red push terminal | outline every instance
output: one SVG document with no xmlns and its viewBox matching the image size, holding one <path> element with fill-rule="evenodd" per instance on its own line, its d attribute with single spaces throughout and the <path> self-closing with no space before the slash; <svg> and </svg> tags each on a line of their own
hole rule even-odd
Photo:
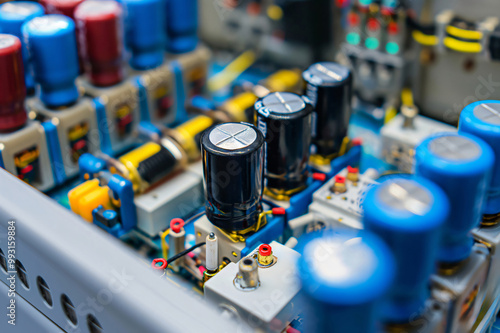
<svg viewBox="0 0 500 333">
<path fill-rule="evenodd" d="M 123 13 L 120 5 L 114 1 L 98 1 L 88 0 L 79 5 L 75 12 L 75 20 L 78 33 L 78 41 L 80 50 L 83 60 L 85 73 L 88 75 L 90 82 L 96 86 L 105 87 L 114 85 L 122 81 L 124 77 L 123 53 L 124 49 L 122 31 L 122 17 Z"/>
<path fill-rule="evenodd" d="M 171 220 L 170 224 L 170 228 L 172 232 L 177 233 L 181 232 L 181 231 L 184 226 L 185 221 L 179 218 L 175 218 Z"/>
<path fill-rule="evenodd" d="M 20 40 L 16 37 L 12 35 L 0 34 L 0 132 L 7 132 L 12 131 L 21 127 L 26 123 L 27 116 L 24 104 L 26 96 L 26 91 L 24 75 L 24 70 L 22 56 L 22 48 Z"/>
</svg>

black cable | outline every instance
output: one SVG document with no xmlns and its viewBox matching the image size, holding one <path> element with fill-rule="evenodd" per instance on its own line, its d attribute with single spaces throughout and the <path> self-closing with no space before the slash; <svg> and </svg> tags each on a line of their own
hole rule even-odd
<svg viewBox="0 0 500 333">
<path fill-rule="evenodd" d="M 206 244 L 207 243 L 203 242 L 192 246 L 192 247 L 181 252 L 168 259 L 167 260 L 167 265 L 169 265 L 173 262 L 187 254 L 192 251 L 199 247 L 200 247 Z"/>
</svg>

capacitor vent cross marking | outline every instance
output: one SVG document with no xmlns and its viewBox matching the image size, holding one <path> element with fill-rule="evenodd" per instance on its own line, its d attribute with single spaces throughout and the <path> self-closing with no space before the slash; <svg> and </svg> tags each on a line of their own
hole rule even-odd
<svg viewBox="0 0 500 333">
<path fill-rule="evenodd" d="M 430 143 L 430 150 L 438 156 L 446 159 L 454 161 L 458 161 L 471 160 L 476 158 L 480 155 L 481 151 L 479 146 L 468 138 L 457 136 L 443 136 L 438 138 L 437 138 Z"/>
<path fill-rule="evenodd" d="M 236 150 L 248 147 L 257 140 L 257 134 L 254 129 L 244 124 L 236 124 L 232 123 L 230 124 L 224 124 L 215 128 L 210 134 L 209 138 L 211 143 L 220 148 L 228 150 Z"/>
<path fill-rule="evenodd" d="M 340 81 L 343 79 L 342 76 L 337 73 L 331 69 L 330 69 L 326 67 L 322 64 L 317 64 L 315 67 L 318 71 L 335 80 Z"/>
<path fill-rule="evenodd" d="M 382 188 L 380 194 L 381 201 L 395 209 L 408 211 L 416 215 L 425 215 L 431 207 L 432 199 L 429 193 L 423 188 L 415 183 L 404 181 L 405 182 L 393 183 Z"/>
<path fill-rule="evenodd" d="M 477 105 L 474 110 L 473 112 L 476 117 L 481 120 L 487 123 L 495 125 L 500 125 L 500 104 L 496 103 L 482 103 L 478 105 Z"/>
<path fill-rule="evenodd" d="M 271 112 L 276 113 L 292 113 L 300 111 L 305 108 L 305 103 L 303 99 L 299 96 L 295 94 L 289 93 L 282 93 L 276 92 L 265 97 L 262 101 L 263 107 L 270 109 Z"/>
</svg>

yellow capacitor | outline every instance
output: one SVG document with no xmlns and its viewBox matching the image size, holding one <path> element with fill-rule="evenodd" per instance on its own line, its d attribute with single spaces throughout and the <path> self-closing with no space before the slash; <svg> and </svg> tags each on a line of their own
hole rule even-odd
<svg viewBox="0 0 500 333">
<path fill-rule="evenodd" d="M 161 146 L 158 144 L 153 142 L 149 142 L 133 150 L 119 158 L 119 160 L 126 168 L 129 172 L 129 179 L 133 185 L 134 192 L 138 192 L 144 187 L 142 183 L 143 183 L 142 178 L 137 169 L 140 163 L 161 151 Z"/>
<path fill-rule="evenodd" d="M 109 188 L 106 186 L 99 186 L 99 180 L 94 179 L 85 182 L 82 184 L 76 187 L 68 193 L 68 197 L 71 209 L 75 214 L 79 215 L 87 221 L 92 222 L 93 221 L 92 212 L 96 207 L 102 206 L 106 209 L 111 209 L 112 205 L 110 201 L 109 192 Z"/>
<path fill-rule="evenodd" d="M 297 69 L 295 70 L 280 70 L 276 72 L 271 75 L 265 80 L 264 85 L 272 92 L 295 92 L 301 94 L 301 85 L 302 81 L 301 72 Z"/>
<path fill-rule="evenodd" d="M 232 98 L 227 101 L 222 105 L 221 109 L 226 112 L 232 117 L 234 122 L 241 122 L 248 121 L 245 111 L 250 108 L 252 108 L 257 100 L 257 96 L 251 92 L 244 92 Z"/>
<path fill-rule="evenodd" d="M 180 145 L 184 149 L 188 156 L 190 161 L 197 160 L 200 156 L 200 148 L 198 143 L 199 139 L 198 136 L 204 131 L 214 124 L 214 120 L 211 118 L 204 115 L 200 115 L 178 126 L 173 130 L 169 133 Z"/>
</svg>

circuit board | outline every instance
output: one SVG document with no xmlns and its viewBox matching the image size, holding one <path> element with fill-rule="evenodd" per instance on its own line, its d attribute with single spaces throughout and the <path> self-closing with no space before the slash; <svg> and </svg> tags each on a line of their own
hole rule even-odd
<svg viewBox="0 0 500 333">
<path fill-rule="evenodd" d="M 494 1 L 481 0 L 473 7 L 465 0 L 449 1 L 342 0 L 42 0 L 38 1 L 7 1 L 0 5 L 0 300 L 5 313 L 0 321 L 0 332 L 206 332 L 352 333 L 499 333 L 500 329 L 500 98 L 496 76 L 500 50 L 500 6 Z"/>
</svg>

